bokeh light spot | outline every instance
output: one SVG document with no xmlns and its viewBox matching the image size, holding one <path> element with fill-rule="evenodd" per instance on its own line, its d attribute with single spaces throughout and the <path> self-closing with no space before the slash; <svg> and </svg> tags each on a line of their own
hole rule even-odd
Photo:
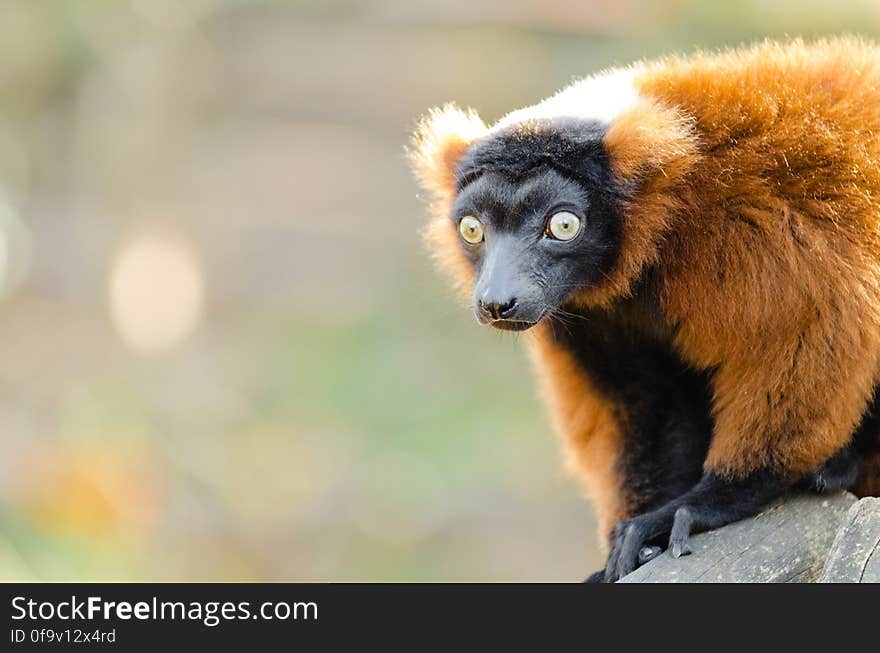
<svg viewBox="0 0 880 653">
<path fill-rule="evenodd" d="M 157 353 L 170 349 L 184 340 L 195 328 L 201 316 L 204 302 L 204 280 L 201 262 L 193 249 L 181 237 L 166 233 L 141 233 L 125 242 L 118 252 L 109 276 L 109 301 L 112 320 L 122 340 L 135 352 L 145 354 Z"/>
</svg>

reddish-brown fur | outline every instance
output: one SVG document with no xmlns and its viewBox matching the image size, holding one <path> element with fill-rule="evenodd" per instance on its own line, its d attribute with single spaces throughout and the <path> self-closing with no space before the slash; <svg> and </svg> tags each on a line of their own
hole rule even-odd
<svg viewBox="0 0 880 653">
<path fill-rule="evenodd" d="M 638 189 L 623 211 L 623 255 L 605 284 L 576 293 L 571 301 L 582 306 L 611 305 L 626 294 L 648 264 L 659 269 L 661 308 L 668 321 L 678 327 L 675 345 L 683 359 L 699 369 L 712 369 L 716 426 L 705 469 L 737 477 L 763 467 L 793 478 L 811 471 L 848 443 L 880 376 L 880 53 L 873 45 L 853 38 L 817 42 L 765 43 L 746 49 L 646 63 L 636 79 L 639 102 L 613 119 L 604 140 L 615 174 L 634 183 Z M 530 339 L 553 420 L 568 442 L 572 460 L 596 502 L 604 527 L 625 515 L 615 467 L 621 441 L 613 407 L 595 393 L 583 372 L 545 337 L 539 325 Z M 457 157 L 487 129 L 475 116 L 448 107 L 424 122 L 415 148 L 418 174 L 438 201 L 428 240 L 465 288 L 473 277 L 446 211 L 454 192 L 452 173 Z M 859 488 L 875 493 L 880 487 L 880 463 L 866 464 Z M 449 113 L 468 129 L 451 132 L 437 128 Z"/>
</svg>

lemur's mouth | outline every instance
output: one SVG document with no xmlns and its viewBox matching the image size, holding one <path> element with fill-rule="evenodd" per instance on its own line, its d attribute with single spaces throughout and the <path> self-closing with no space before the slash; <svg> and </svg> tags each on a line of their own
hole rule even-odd
<svg viewBox="0 0 880 653">
<path fill-rule="evenodd" d="M 524 331 L 536 325 L 537 321 L 533 322 L 529 321 L 513 320 L 508 320 L 500 319 L 488 323 L 488 325 L 501 330 L 510 331 Z"/>
<path fill-rule="evenodd" d="M 523 319 L 524 316 L 516 318 L 495 318 L 491 317 L 484 312 L 475 311 L 474 315 L 478 323 L 484 326 L 489 326 L 500 330 L 518 332 L 527 330 L 539 323 L 546 313 L 546 311 L 541 311 L 535 316 L 528 314 L 528 319 Z"/>
</svg>

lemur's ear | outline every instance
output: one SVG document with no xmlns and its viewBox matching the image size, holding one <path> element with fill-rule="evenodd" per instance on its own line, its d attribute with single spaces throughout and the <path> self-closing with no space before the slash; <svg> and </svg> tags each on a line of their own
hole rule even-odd
<svg viewBox="0 0 880 653">
<path fill-rule="evenodd" d="M 455 168 L 460 158 L 468 146 L 476 139 L 484 135 L 488 129 L 480 118 L 473 110 L 464 111 L 451 103 L 432 110 L 421 121 L 413 136 L 412 145 L 409 151 L 409 156 L 414 172 L 423 186 L 434 194 L 442 197 L 451 195 L 455 189 Z"/>
<path fill-rule="evenodd" d="M 675 182 L 695 165 L 699 157 L 697 139 L 693 124 L 675 109 L 662 106 L 652 100 L 642 98 L 631 107 L 616 117 L 609 126 L 604 139 L 604 145 L 610 156 L 612 170 L 619 179 L 635 183 L 660 175 L 669 182 Z"/>
</svg>

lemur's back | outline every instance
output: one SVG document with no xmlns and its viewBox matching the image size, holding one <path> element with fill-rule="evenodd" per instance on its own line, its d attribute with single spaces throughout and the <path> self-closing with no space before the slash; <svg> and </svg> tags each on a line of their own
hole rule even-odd
<svg viewBox="0 0 880 653">
<path fill-rule="evenodd" d="M 784 198 L 789 210 L 847 225 L 860 231 L 877 232 L 880 215 L 880 49 L 859 39 L 835 39 L 806 45 L 798 41 L 786 44 L 764 43 L 752 48 L 719 54 L 702 54 L 683 59 L 667 59 L 648 65 L 635 81 L 641 92 L 679 109 L 694 122 L 702 150 L 706 155 L 700 166 L 701 176 L 716 182 L 702 187 L 704 204 L 760 206 Z"/>
</svg>

